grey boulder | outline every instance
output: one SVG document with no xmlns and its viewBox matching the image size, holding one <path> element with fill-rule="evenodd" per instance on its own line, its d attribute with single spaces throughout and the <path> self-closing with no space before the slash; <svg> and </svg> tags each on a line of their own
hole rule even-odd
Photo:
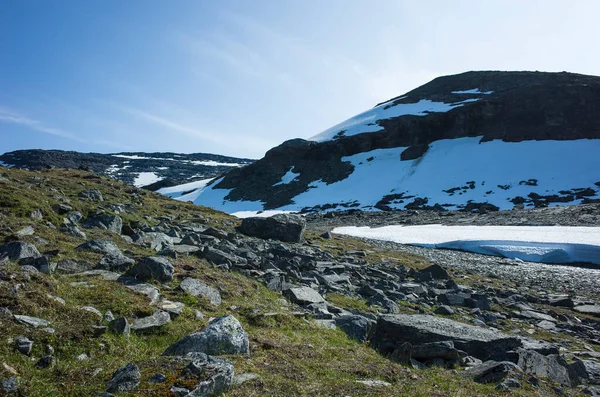
<svg viewBox="0 0 600 397">
<path fill-rule="evenodd" d="M 495 362 L 497 361 L 487 361 L 483 363 L 470 368 L 464 371 L 463 375 L 470 378 L 479 383 L 495 383 L 500 382 L 515 373 L 521 372 L 521 369 L 515 364 L 509 361 Z"/>
<path fill-rule="evenodd" d="M 298 243 L 302 241 L 303 236 L 306 226 L 306 222 L 304 218 L 300 216 L 287 214 L 278 214 L 271 217 L 251 217 L 243 219 L 239 229 L 240 232 L 246 235 L 263 239 L 270 239 L 279 240 L 285 242 Z"/>
<path fill-rule="evenodd" d="M 318 292 L 313 289 L 309 287 L 299 287 L 297 288 L 293 288 L 283 291 L 284 295 L 294 303 L 301 305 L 306 305 L 314 303 L 321 303 L 326 301 Z"/>
<path fill-rule="evenodd" d="M 10 260 L 17 261 L 33 258 L 33 259 L 41 257 L 40 253 L 34 245 L 30 243 L 18 241 L 15 241 L 0 245 L 0 256 L 7 255 Z"/>
<path fill-rule="evenodd" d="M 135 320 L 131 326 L 131 330 L 137 332 L 151 332 L 171 322 L 171 319 L 169 313 L 164 311 L 156 311 L 153 315 L 141 318 Z"/>
<path fill-rule="evenodd" d="M 132 267 L 126 274 L 142 281 L 152 280 L 169 281 L 173 280 L 174 267 L 165 257 L 147 257 L 142 259 L 139 263 Z"/>
<path fill-rule="evenodd" d="M 106 391 L 109 392 L 125 392 L 132 391 L 136 389 L 140 382 L 141 376 L 139 369 L 134 363 L 129 363 L 116 371 L 113 375 L 111 379 L 107 384 Z"/>
<path fill-rule="evenodd" d="M 89 240 L 75 248 L 79 251 L 90 251 L 103 254 L 110 254 L 117 255 L 122 254 L 120 250 L 116 244 L 110 241 L 104 240 L 100 240 L 94 239 L 96 240 Z"/>
<path fill-rule="evenodd" d="M 520 339 L 495 331 L 462 323 L 449 319 L 426 315 L 386 315 L 379 317 L 373 341 L 374 346 L 384 354 L 390 354 L 400 346 L 407 342 L 414 346 L 432 342 L 452 341 L 456 349 L 464 351 L 474 357 L 484 360 L 498 358 L 502 359 L 506 357 L 506 352 L 521 346 Z"/>
<path fill-rule="evenodd" d="M 357 315 L 344 315 L 335 318 L 335 325 L 343 331 L 347 336 L 360 342 L 364 342 L 368 340 L 375 326 L 375 322 L 363 316 Z"/>
<path fill-rule="evenodd" d="M 83 228 L 95 228 L 106 229 L 117 234 L 121 234 L 123 223 L 121 216 L 105 213 L 103 214 L 96 214 L 88 216 L 82 224 Z"/>
<path fill-rule="evenodd" d="M 214 320 L 199 332 L 188 335 L 169 347 L 163 354 L 168 356 L 183 355 L 193 352 L 198 352 L 210 355 L 237 354 L 249 354 L 249 342 L 247 334 L 237 319 L 230 315 L 225 315 Z"/>
<path fill-rule="evenodd" d="M 186 292 L 193 296 L 200 296 L 210 301 L 210 303 L 216 306 L 220 305 L 222 301 L 220 293 L 217 289 L 211 287 L 204 283 L 199 280 L 192 278 L 185 278 L 180 284 L 180 288 Z"/>
</svg>

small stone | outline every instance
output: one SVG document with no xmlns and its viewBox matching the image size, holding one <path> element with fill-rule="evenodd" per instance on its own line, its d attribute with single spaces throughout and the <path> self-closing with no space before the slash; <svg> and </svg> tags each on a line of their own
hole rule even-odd
<svg viewBox="0 0 600 397">
<path fill-rule="evenodd" d="M 91 306 L 82 306 L 84 307 L 80 307 L 80 309 L 86 311 L 95 315 L 100 319 L 104 318 L 103 317 L 102 313 L 98 310 L 95 308 Z"/>
<path fill-rule="evenodd" d="M 453 315 L 455 312 L 450 306 L 446 305 L 441 305 L 443 306 L 439 306 L 434 312 L 435 314 L 448 315 Z"/>
<path fill-rule="evenodd" d="M 199 280 L 192 278 L 185 278 L 180 284 L 180 288 L 186 292 L 193 296 L 200 296 L 206 298 L 212 305 L 219 306 L 222 302 L 221 296 L 219 291 L 211 287 Z"/>
<path fill-rule="evenodd" d="M 130 326 L 127 319 L 124 317 L 120 317 L 109 322 L 109 328 L 112 332 L 117 334 L 124 335 L 128 337 L 130 333 Z"/>
<path fill-rule="evenodd" d="M 106 322 L 110 322 L 114 320 L 115 318 L 112 312 L 110 311 L 106 311 L 104 315 L 104 321 Z"/>
<path fill-rule="evenodd" d="M 165 382 L 167 377 L 164 374 L 158 373 L 149 378 L 149 382 L 154 383 L 163 383 Z"/>
<path fill-rule="evenodd" d="M 2 390 L 8 393 L 10 393 L 17 392 L 19 388 L 20 384 L 19 380 L 15 376 L 7 378 L 2 378 L 1 380 L 1 384 Z"/>
<path fill-rule="evenodd" d="M 27 355 L 31 352 L 33 344 L 33 341 L 32 341 L 27 338 L 23 336 L 18 336 L 16 339 L 15 343 L 17 351 L 18 351 L 23 354 Z"/>
<path fill-rule="evenodd" d="M 85 353 L 79 354 L 76 358 L 77 361 L 86 361 L 90 359 L 90 357 Z"/>
<path fill-rule="evenodd" d="M 135 320 L 131 326 L 131 330 L 138 332 L 150 332 L 172 321 L 168 312 L 162 311 L 156 311 L 153 315 Z"/>
<path fill-rule="evenodd" d="M 56 362 L 56 360 L 54 356 L 49 355 L 43 357 L 39 359 L 35 366 L 39 368 L 50 368 L 54 366 Z"/>
<path fill-rule="evenodd" d="M 123 392 L 132 391 L 136 389 L 140 382 L 141 376 L 139 369 L 134 363 L 129 363 L 122 367 L 114 373 L 111 379 L 107 384 L 106 392 Z"/>
<path fill-rule="evenodd" d="M 31 326 L 35 328 L 42 327 L 46 327 L 51 324 L 50 323 L 49 321 L 38 318 L 22 315 L 14 315 L 15 320 L 25 325 Z"/>
<path fill-rule="evenodd" d="M 244 374 L 235 375 L 233 379 L 233 385 L 236 386 L 242 385 L 243 383 L 262 378 L 258 375 L 253 373 L 242 373 Z"/>
</svg>

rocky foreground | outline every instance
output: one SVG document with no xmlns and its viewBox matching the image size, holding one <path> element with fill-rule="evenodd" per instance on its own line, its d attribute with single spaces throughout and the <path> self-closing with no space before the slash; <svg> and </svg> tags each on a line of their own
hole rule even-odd
<svg viewBox="0 0 600 397">
<path fill-rule="evenodd" d="M 307 228 L 303 218 L 287 215 L 239 221 L 222 213 L 181 203 L 85 173 L 55 170 L 37 173 L 8 169 L 0 179 L 0 218 L 4 242 L 0 247 L 0 326 L 2 330 L 0 381 L 2 392 L 9 395 L 170 395 L 174 396 L 257 395 L 500 395 L 509 390 L 516 395 L 597 395 L 600 382 L 600 309 L 597 294 L 569 293 L 525 285 L 431 262 L 423 257 Z"/>
</svg>

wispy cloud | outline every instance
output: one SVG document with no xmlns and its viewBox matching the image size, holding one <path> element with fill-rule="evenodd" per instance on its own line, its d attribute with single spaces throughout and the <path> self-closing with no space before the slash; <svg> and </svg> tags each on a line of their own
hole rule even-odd
<svg viewBox="0 0 600 397">
<path fill-rule="evenodd" d="M 80 142 L 84 142 L 86 141 L 69 132 L 58 128 L 50 127 L 39 121 L 22 115 L 19 113 L 9 109 L 0 107 L 0 123 L 14 124 L 26 127 L 31 130 L 39 132 L 73 140 Z"/>
</svg>

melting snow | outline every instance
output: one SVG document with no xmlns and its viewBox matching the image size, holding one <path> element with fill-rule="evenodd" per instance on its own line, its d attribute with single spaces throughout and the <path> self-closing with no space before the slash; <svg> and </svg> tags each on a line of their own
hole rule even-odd
<svg viewBox="0 0 600 397">
<path fill-rule="evenodd" d="M 159 193 L 167 196 L 171 198 L 180 198 L 183 193 L 192 191 L 192 190 L 204 188 L 213 178 L 209 178 L 175 186 L 162 188 L 156 191 Z"/>
<path fill-rule="evenodd" d="M 281 181 L 272 186 L 276 186 L 290 183 L 298 177 L 301 174 L 292 172 L 293 166 L 288 170 L 288 171 L 281 179 Z"/>
<path fill-rule="evenodd" d="M 478 89 L 480 88 L 474 88 L 474 89 L 458 91 L 452 91 L 452 94 L 479 94 L 488 95 L 493 93 L 495 91 L 487 91 L 483 92 Z"/>
<path fill-rule="evenodd" d="M 359 227 L 342 227 L 334 229 L 334 233 L 434 248 L 455 249 L 534 262 L 553 263 L 563 263 L 580 262 L 600 264 L 600 227 L 526 226 L 459 226 L 423 225 L 421 226 L 387 226 L 379 228 Z"/>
<path fill-rule="evenodd" d="M 308 140 L 320 142 L 334 139 L 339 133 L 343 133 L 343 136 L 350 136 L 368 132 L 376 132 L 384 129 L 376 123 L 379 120 L 393 118 L 406 115 L 421 116 L 425 116 L 429 113 L 436 112 L 446 112 L 467 103 L 479 100 L 477 97 L 463 101 L 454 103 L 435 102 L 427 99 L 423 99 L 415 103 L 404 103 L 393 105 L 386 103 L 381 104 L 372 109 L 366 111 L 330 128 Z"/>
<path fill-rule="evenodd" d="M 138 174 L 138 175 L 135 179 L 133 185 L 137 187 L 141 187 L 146 186 L 164 179 L 164 178 L 160 177 L 153 172 L 142 172 Z"/>
<path fill-rule="evenodd" d="M 270 210 L 266 210 L 262 211 L 240 211 L 230 214 L 239 218 L 258 217 L 270 217 L 279 214 L 286 214 L 293 213 L 293 211 Z"/>
<path fill-rule="evenodd" d="M 346 179 L 328 185 L 320 180 L 311 182 L 309 190 L 293 198 L 294 204 L 280 208 L 284 210 L 296 210 L 326 203 L 351 203 L 355 201 L 362 207 L 373 207 L 384 195 L 399 194 L 429 199 L 429 204 L 448 204 L 447 209 L 455 209 L 471 200 L 475 202 L 488 202 L 502 209 L 509 209 L 514 206 L 509 200 L 517 196 L 527 197 L 532 191 L 542 195 L 558 194 L 562 190 L 591 187 L 598 191 L 594 183 L 600 180 L 600 140 L 548 141 L 527 141 L 511 143 L 498 140 L 480 143 L 480 137 L 434 141 L 424 156 L 415 160 L 401 161 L 399 156 L 406 148 L 379 149 L 346 157 L 341 160 L 353 163 L 355 170 Z M 473 187 L 458 191 L 452 195 L 443 191 L 464 186 L 473 181 Z M 390 206 L 397 209 L 402 209 L 415 198 L 409 198 Z M 520 182 L 536 179 L 537 186 L 531 186 Z"/>
</svg>

